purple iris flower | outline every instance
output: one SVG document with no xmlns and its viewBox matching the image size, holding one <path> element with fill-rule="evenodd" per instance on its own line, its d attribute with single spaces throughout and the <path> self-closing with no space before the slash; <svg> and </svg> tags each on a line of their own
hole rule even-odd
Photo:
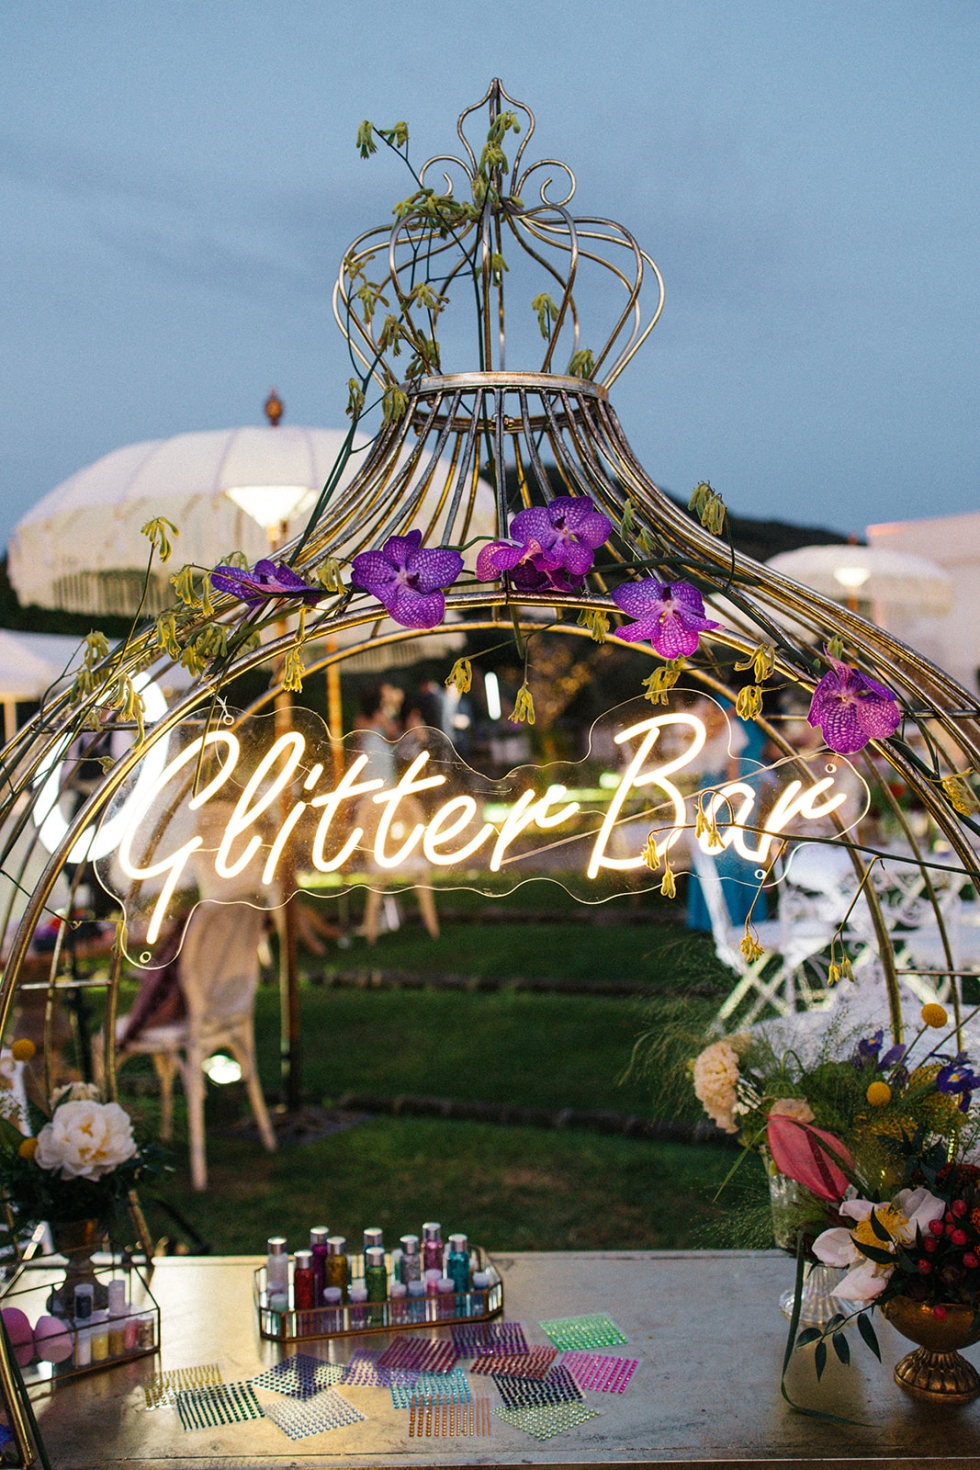
<svg viewBox="0 0 980 1470">
<path fill-rule="evenodd" d="M 694 586 L 682 581 L 666 584 L 660 583 L 655 577 L 624 583 L 613 591 L 612 597 L 617 607 L 638 620 L 621 629 L 618 636 L 628 641 L 650 641 L 656 653 L 668 660 L 690 655 L 698 649 L 700 632 L 717 628 L 719 624 L 706 618 L 702 596 Z"/>
<path fill-rule="evenodd" d="M 893 1045 L 882 1057 L 880 1054 L 884 1036 L 883 1028 L 879 1028 L 871 1037 L 858 1041 L 856 1049 L 851 1059 L 852 1065 L 858 1070 L 862 1070 L 872 1063 L 878 1071 L 886 1070 L 902 1060 L 905 1054 L 906 1048 L 903 1044 Z"/>
<path fill-rule="evenodd" d="M 577 591 L 594 563 L 594 551 L 608 539 L 612 529 L 609 519 L 597 509 L 586 495 L 554 498 L 546 507 L 530 507 L 517 514 L 510 523 L 510 540 L 491 542 L 482 548 L 477 561 L 477 577 L 482 581 L 493 581 L 506 572 L 511 573 L 514 585 L 525 590 Z"/>
<path fill-rule="evenodd" d="M 881 1047 L 883 1043 L 883 1028 L 879 1028 L 873 1035 L 866 1039 L 859 1040 L 854 1054 L 850 1061 L 859 1071 L 873 1062 L 878 1067 Z"/>
<path fill-rule="evenodd" d="M 815 687 L 807 719 L 812 727 L 819 726 L 828 747 L 837 753 L 847 755 L 860 751 L 873 738 L 884 738 L 893 734 L 901 721 L 901 713 L 894 693 L 849 665 L 829 657 L 832 667 Z"/>
<path fill-rule="evenodd" d="M 253 608 L 271 598 L 298 599 L 310 607 L 321 601 L 326 594 L 323 588 L 314 586 L 306 582 L 282 562 L 277 565 L 270 560 L 259 560 L 253 569 L 244 571 L 234 566 L 218 566 L 210 575 L 212 586 L 219 591 L 229 593 Z"/>
<path fill-rule="evenodd" d="M 361 553 L 352 560 L 352 586 L 372 594 L 383 604 L 392 618 L 403 626 L 422 629 L 433 629 L 442 622 L 445 610 L 445 598 L 442 590 L 453 584 L 463 570 L 463 558 L 456 550 L 421 548 L 422 532 L 416 529 L 403 536 L 390 536 L 381 549 Z"/>
<path fill-rule="evenodd" d="M 959 1094 L 958 1106 L 962 1112 L 968 1111 L 972 1098 L 972 1092 L 980 1087 L 980 1078 L 971 1070 L 966 1052 L 961 1052 L 953 1059 L 948 1061 L 938 1074 L 936 1080 L 936 1086 L 938 1091 L 947 1095 Z"/>
</svg>

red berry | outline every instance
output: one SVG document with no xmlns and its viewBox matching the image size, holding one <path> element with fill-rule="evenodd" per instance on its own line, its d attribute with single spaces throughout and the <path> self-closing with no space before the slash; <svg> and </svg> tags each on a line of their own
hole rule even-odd
<svg viewBox="0 0 980 1470">
<path fill-rule="evenodd" d="M 955 1222 L 945 1225 L 945 1234 L 948 1236 L 952 1236 L 954 1232 L 957 1228 Z"/>
<path fill-rule="evenodd" d="M 930 1236 L 923 1239 L 923 1247 L 926 1252 L 931 1253 L 935 1252 L 938 1246 L 937 1238 Z"/>
<path fill-rule="evenodd" d="M 961 1247 L 967 1244 L 967 1234 L 961 1229 L 954 1229 L 951 1234 L 951 1241 L 954 1246 Z"/>
<path fill-rule="evenodd" d="M 946 1319 L 947 1313 L 945 1306 L 939 1305 L 932 1306 L 932 1314 L 937 1320 L 942 1321 Z"/>
<path fill-rule="evenodd" d="M 956 1217 L 961 1218 L 967 1213 L 967 1206 L 965 1201 L 961 1199 L 957 1199 L 952 1202 L 951 1208 L 952 1212 Z"/>
<path fill-rule="evenodd" d="M 932 1272 L 933 1268 L 932 1263 L 925 1258 L 921 1258 L 917 1263 L 918 1269 L 921 1274 L 928 1274 Z"/>
<path fill-rule="evenodd" d="M 980 1265 L 980 1260 L 974 1252 L 970 1251 L 965 1253 L 963 1257 L 963 1265 L 969 1269 L 973 1269 Z"/>
<path fill-rule="evenodd" d="M 947 1224 L 955 1223 L 955 1218 L 951 1211 L 946 1211 L 945 1216 L 945 1220 Z"/>
<path fill-rule="evenodd" d="M 936 1219 L 929 1222 L 929 1229 L 933 1236 L 941 1236 L 944 1231 L 942 1220 Z"/>
</svg>

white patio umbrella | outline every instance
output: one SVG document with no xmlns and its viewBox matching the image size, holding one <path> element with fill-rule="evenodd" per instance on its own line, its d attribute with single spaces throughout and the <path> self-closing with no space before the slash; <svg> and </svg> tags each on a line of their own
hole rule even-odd
<svg viewBox="0 0 980 1470">
<path fill-rule="evenodd" d="M 21 603 L 99 614 L 134 614 L 142 589 L 150 546 L 140 529 L 152 517 L 165 516 L 181 530 L 171 562 L 155 574 L 146 609 L 154 613 L 174 600 L 166 576 L 185 561 L 210 567 L 232 550 L 242 550 L 251 562 L 268 555 L 268 539 L 254 519 L 228 495 L 229 490 L 271 492 L 294 489 L 288 534 L 302 530 L 306 512 L 321 490 L 346 436 L 342 430 L 267 426 L 190 433 L 124 446 L 81 470 L 43 497 L 16 525 L 9 544 L 9 575 Z M 342 486 L 356 474 L 364 455 L 354 455 L 345 469 Z M 358 435 L 357 448 L 368 442 Z"/>
<path fill-rule="evenodd" d="M 180 529 L 171 561 L 161 568 L 157 562 L 144 610 L 155 614 L 175 599 L 168 575 L 183 562 L 212 567 L 231 551 L 242 550 L 251 563 L 270 554 L 269 539 L 255 512 L 270 504 L 283 508 L 275 518 L 285 520 L 287 538 L 300 533 L 346 439 L 345 430 L 272 425 L 192 433 L 125 446 L 84 468 L 43 497 L 15 526 L 8 549 L 9 576 L 21 603 L 89 613 L 133 615 L 140 603 L 150 546 L 140 529 L 152 517 L 164 516 Z M 470 535 L 494 533 L 494 503 L 492 489 L 481 481 Z M 355 452 L 348 461 L 335 492 L 342 491 L 364 463 L 364 452 Z M 419 519 L 429 518 L 438 506 L 439 487 L 434 485 L 423 500 Z M 355 435 L 354 451 L 364 451 L 370 442 L 365 435 Z"/>
<path fill-rule="evenodd" d="M 840 602 L 851 604 L 858 600 L 915 613 L 940 616 L 951 611 L 954 595 L 953 582 L 945 569 L 921 556 L 874 547 L 847 544 L 807 546 L 779 554 L 769 559 L 768 565 L 819 592 Z"/>
<path fill-rule="evenodd" d="M 16 703 L 37 701 L 46 690 L 66 673 L 72 672 L 81 660 L 80 639 L 71 636 L 0 629 L 0 702 L 3 706 L 5 743 L 13 737 L 16 729 Z"/>
</svg>

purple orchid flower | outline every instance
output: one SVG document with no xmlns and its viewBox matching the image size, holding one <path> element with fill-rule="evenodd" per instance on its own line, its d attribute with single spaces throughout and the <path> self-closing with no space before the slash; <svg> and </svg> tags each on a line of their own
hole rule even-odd
<svg viewBox="0 0 980 1470">
<path fill-rule="evenodd" d="M 530 507 L 517 514 L 510 524 L 510 540 L 491 542 L 482 548 L 477 561 L 477 578 L 482 581 L 494 581 L 505 572 L 511 573 L 514 585 L 525 590 L 577 591 L 594 563 L 594 551 L 609 538 L 612 528 L 609 519 L 597 509 L 587 496 L 567 496 L 554 499 L 545 507 Z"/>
<path fill-rule="evenodd" d="M 323 588 L 314 586 L 304 581 L 283 562 L 276 564 L 270 560 L 259 560 L 253 569 L 244 571 L 234 566 L 218 566 L 210 575 L 211 584 L 217 591 L 229 593 L 242 601 L 250 608 L 255 608 L 264 601 L 274 598 L 297 599 L 311 606 L 321 601 L 326 594 Z"/>
<path fill-rule="evenodd" d="M 827 746 L 838 754 L 849 755 L 862 750 L 871 739 L 884 738 L 893 734 L 901 721 L 901 713 L 894 693 L 854 668 L 827 655 L 832 667 L 821 679 L 814 690 L 808 715 L 809 725 L 820 728 Z"/>
<path fill-rule="evenodd" d="M 958 1106 L 963 1113 L 967 1112 L 970 1106 L 973 1091 L 980 1088 L 980 1078 L 972 1071 L 967 1054 L 961 1051 L 954 1059 L 948 1060 L 936 1077 L 936 1086 L 938 1091 L 947 1095 L 959 1094 Z"/>
<path fill-rule="evenodd" d="M 717 628 L 719 624 L 706 618 L 702 596 L 694 586 L 682 581 L 666 584 L 661 583 L 655 578 L 646 578 L 639 581 L 626 582 L 613 591 L 612 598 L 619 608 L 638 620 L 619 630 L 619 636 L 627 641 L 648 641 L 661 657 L 672 659 L 693 654 L 697 650 L 701 632 Z"/>
<path fill-rule="evenodd" d="M 352 586 L 375 596 L 385 607 L 392 618 L 403 626 L 422 629 L 432 629 L 442 622 L 445 611 L 445 598 L 442 590 L 452 585 L 463 570 L 463 558 L 456 550 L 421 548 L 422 531 L 413 529 L 406 536 L 390 536 L 381 549 L 361 553 L 352 560 Z"/>
</svg>

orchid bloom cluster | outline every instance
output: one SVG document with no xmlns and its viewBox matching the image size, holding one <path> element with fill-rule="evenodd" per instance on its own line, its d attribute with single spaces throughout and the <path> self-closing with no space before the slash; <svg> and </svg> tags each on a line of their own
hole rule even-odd
<svg viewBox="0 0 980 1470">
<path fill-rule="evenodd" d="M 530 506 L 513 517 L 508 538 L 491 541 L 482 547 L 476 562 L 477 581 L 490 582 L 505 576 L 515 591 L 579 593 L 594 563 L 595 551 L 609 539 L 613 525 L 587 496 L 561 496 L 542 506 Z M 403 536 L 390 536 L 379 549 L 360 553 L 352 559 L 351 589 L 375 596 L 395 623 L 425 631 L 438 626 L 445 616 L 445 591 L 456 583 L 463 570 L 463 557 L 455 549 L 422 547 L 422 532 L 415 528 Z M 612 591 L 613 603 L 633 620 L 620 629 L 619 636 L 628 643 L 648 642 L 658 655 L 672 662 L 697 652 L 701 635 L 721 625 L 706 616 L 702 593 L 687 581 L 662 582 L 655 576 L 626 581 Z M 827 652 L 830 667 L 813 692 L 807 721 L 820 729 L 830 749 L 845 756 L 860 751 L 872 739 L 888 738 L 899 727 L 901 712 L 893 692 Z M 326 589 L 307 582 L 282 561 L 261 560 L 250 570 L 222 564 L 211 573 L 211 586 L 240 599 L 252 612 L 269 600 L 292 600 L 311 607 L 324 599 Z"/>
<path fill-rule="evenodd" d="M 587 497 L 556 497 L 545 507 L 532 506 L 518 513 L 511 522 L 509 540 L 491 542 L 482 548 L 477 561 L 477 579 L 491 582 L 507 572 L 514 587 L 526 591 L 557 590 L 563 592 L 578 592 L 594 562 L 594 552 L 611 536 L 612 524 Z"/>
<path fill-rule="evenodd" d="M 613 525 L 587 496 L 561 496 L 542 506 L 527 507 L 512 518 L 508 537 L 484 544 L 476 560 L 476 580 L 487 583 L 505 576 L 516 591 L 578 593 L 594 564 L 595 551 L 609 539 Z M 352 558 L 351 588 L 375 596 L 392 619 L 403 626 L 425 630 L 438 626 L 445 614 L 445 591 L 454 584 L 463 570 L 463 559 L 456 550 L 422 547 L 422 532 L 416 529 L 403 536 L 390 536 L 379 549 L 361 553 Z M 721 626 L 706 616 L 702 595 L 690 582 L 664 583 L 649 577 L 624 583 L 611 594 L 617 607 L 636 620 L 622 628 L 620 636 L 630 642 L 649 642 L 656 653 L 670 661 L 696 652 L 701 633 Z M 286 563 L 262 560 L 251 570 L 221 565 L 210 575 L 213 588 L 240 598 L 251 611 L 270 599 L 297 600 L 311 606 L 324 598 L 324 589 L 303 581 Z"/>
</svg>

